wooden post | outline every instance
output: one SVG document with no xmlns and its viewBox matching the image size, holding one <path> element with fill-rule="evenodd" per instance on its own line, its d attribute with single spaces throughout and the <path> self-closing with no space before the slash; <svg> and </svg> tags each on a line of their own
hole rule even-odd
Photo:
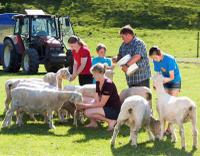
<svg viewBox="0 0 200 156">
<path fill-rule="evenodd" d="M 199 42 L 200 36 L 199 38 L 200 33 L 198 31 L 197 36 L 197 58 L 199 58 Z"/>
</svg>

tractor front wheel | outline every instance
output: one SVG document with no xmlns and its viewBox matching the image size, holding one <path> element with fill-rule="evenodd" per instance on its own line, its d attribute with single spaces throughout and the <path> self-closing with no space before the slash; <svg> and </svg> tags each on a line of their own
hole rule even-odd
<svg viewBox="0 0 200 156">
<path fill-rule="evenodd" d="M 34 74 L 38 72 L 39 64 L 39 57 L 37 51 L 34 49 L 26 49 L 23 57 L 22 64 L 23 69 L 24 73 L 29 74 Z"/>
<path fill-rule="evenodd" d="M 6 39 L 4 40 L 3 55 L 3 70 L 6 72 L 18 72 L 20 68 L 21 64 L 21 55 L 17 54 L 13 43 L 12 43 L 11 39 Z"/>
</svg>

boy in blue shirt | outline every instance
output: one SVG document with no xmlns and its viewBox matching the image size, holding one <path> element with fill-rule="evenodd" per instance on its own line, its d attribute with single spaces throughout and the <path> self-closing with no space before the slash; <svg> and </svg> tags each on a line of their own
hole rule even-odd
<svg viewBox="0 0 200 156">
<path fill-rule="evenodd" d="M 177 96 L 180 92 L 181 86 L 181 75 L 176 61 L 174 57 L 168 54 L 163 53 L 158 47 L 154 46 L 149 51 L 149 55 L 153 60 L 154 65 L 154 69 L 155 71 L 160 73 L 164 76 L 164 80 L 163 84 L 165 89 L 167 93 L 173 96 Z"/>
<path fill-rule="evenodd" d="M 94 65 L 98 63 L 106 64 L 108 67 L 106 68 L 112 69 L 112 64 L 111 59 L 110 59 L 106 57 L 105 56 L 107 48 L 106 47 L 104 44 L 98 44 L 96 49 L 98 56 L 92 59 L 92 65 Z"/>
<path fill-rule="evenodd" d="M 106 52 L 107 49 L 105 45 L 100 43 L 100 44 L 97 45 L 96 51 L 98 55 L 98 56 L 92 59 L 92 66 L 97 65 L 95 64 L 100 63 L 106 65 L 106 69 L 108 69 L 113 70 L 114 66 L 112 66 L 112 63 L 110 58 L 108 58 L 105 56 Z M 93 78 L 93 83 L 97 83 L 96 82 Z"/>
</svg>

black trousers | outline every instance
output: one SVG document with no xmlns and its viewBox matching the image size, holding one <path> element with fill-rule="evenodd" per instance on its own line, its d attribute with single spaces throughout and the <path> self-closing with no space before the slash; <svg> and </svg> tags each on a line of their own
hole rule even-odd
<svg viewBox="0 0 200 156">
<path fill-rule="evenodd" d="M 145 86 L 149 88 L 150 88 L 150 80 L 148 79 L 145 80 L 139 83 L 132 85 L 129 86 L 129 88 L 132 87 L 136 87 L 139 86 L 137 87 L 141 86 Z"/>
<path fill-rule="evenodd" d="M 81 75 L 81 74 L 78 76 L 79 80 L 79 84 L 81 85 L 88 84 L 92 84 L 93 82 L 93 78 L 92 74 Z"/>
</svg>

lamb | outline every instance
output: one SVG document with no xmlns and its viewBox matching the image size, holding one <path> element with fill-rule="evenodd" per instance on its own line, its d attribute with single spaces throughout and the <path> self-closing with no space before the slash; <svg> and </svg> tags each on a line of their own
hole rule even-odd
<svg viewBox="0 0 200 156">
<path fill-rule="evenodd" d="M 3 123 L 2 127 L 6 127 L 10 125 L 13 114 L 15 111 L 19 111 L 31 113 L 42 113 L 46 112 L 48 117 L 48 120 L 49 128 L 55 128 L 52 121 L 52 116 L 53 118 L 52 112 L 60 109 L 65 101 L 67 100 L 73 103 L 77 104 L 82 103 L 82 96 L 80 93 L 72 91 L 58 91 L 54 89 L 43 89 L 33 88 L 21 87 L 17 87 L 11 91 L 12 100 L 11 107 L 7 112 L 4 120 Z M 20 125 L 22 122 L 22 118 L 23 114 L 21 113 L 19 119 L 20 117 L 18 124 Z"/>
<path fill-rule="evenodd" d="M 111 145 L 114 145 L 115 141 L 116 138 L 119 132 L 120 126 L 124 124 L 128 125 L 130 128 L 130 135 L 131 145 L 133 145 L 137 146 L 137 134 L 139 130 L 143 127 L 145 127 L 149 135 L 150 140 L 154 140 L 155 139 L 154 135 L 151 131 L 150 126 L 150 120 L 151 112 L 150 107 L 147 100 L 141 96 L 135 95 L 134 95 L 127 98 L 126 98 L 121 107 L 121 110 L 118 117 L 117 122 L 114 129 L 113 135 L 111 141 Z"/>
<path fill-rule="evenodd" d="M 56 78 L 57 74 L 52 72 L 49 72 L 45 74 L 43 78 L 43 81 L 50 84 L 50 85 L 54 86 L 58 85 L 57 84 Z"/>
<path fill-rule="evenodd" d="M 181 138 L 181 143 L 182 149 L 185 149 L 185 142 L 184 129 L 183 124 L 189 121 L 191 121 L 192 125 L 193 137 L 193 148 L 197 148 L 197 133 L 198 135 L 197 127 L 197 123 L 196 106 L 195 102 L 193 102 L 190 98 L 182 96 L 183 97 L 175 97 L 170 95 L 165 92 L 163 85 L 163 81 L 164 77 L 160 74 L 158 74 L 153 76 L 152 80 L 154 85 L 156 89 L 156 93 L 158 97 L 157 106 L 157 110 L 159 115 L 159 119 L 161 123 L 161 127 L 160 138 L 161 141 L 163 138 L 165 125 L 165 121 L 168 121 L 170 124 L 170 129 L 172 133 L 172 142 L 176 142 L 176 136 L 174 130 L 173 125 L 176 124 L 179 126 L 179 131 Z"/>
<path fill-rule="evenodd" d="M 9 105 L 11 101 L 11 89 L 13 89 L 19 85 L 19 83 L 25 83 L 25 82 L 30 84 L 30 86 L 34 83 L 43 83 L 45 82 L 50 84 L 51 85 L 56 86 L 56 78 L 55 73 L 48 73 L 42 78 L 44 79 L 36 78 L 28 78 L 24 79 L 26 78 L 16 79 L 10 79 L 6 81 L 5 86 L 6 96 L 5 103 L 5 107 L 4 112 L 5 112 L 9 109 Z"/>
<path fill-rule="evenodd" d="M 149 101 L 149 103 L 152 110 L 152 94 L 151 90 L 147 87 L 130 87 L 132 88 L 125 89 L 121 91 L 119 95 L 121 103 L 123 103 L 126 98 L 133 95 L 139 95 L 143 97 L 148 101 Z"/>
<path fill-rule="evenodd" d="M 62 79 L 65 79 L 70 80 L 71 76 L 71 75 L 68 68 L 62 68 L 58 70 L 56 74 L 56 78 L 57 86 L 58 89 L 62 89 Z"/>
<path fill-rule="evenodd" d="M 73 116 L 74 120 L 74 124 L 77 128 L 77 120 L 80 119 L 82 124 L 84 121 L 84 119 L 83 112 L 79 111 L 76 110 L 76 108 L 75 104 L 68 101 L 65 101 L 65 102 L 62 107 L 60 111 L 59 110 L 58 115 L 61 123 L 62 122 L 64 121 L 64 115 L 62 113 L 64 112 L 65 113 L 64 109 L 65 110 L 69 113 L 69 115 Z M 92 99 L 95 97 L 96 89 L 96 85 L 94 84 L 87 84 L 82 86 L 76 85 L 77 86 L 72 85 L 68 85 L 63 88 L 63 90 L 68 91 L 76 91 L 81 93 L 83 97 L 86 97 Z"/>
</svg>

